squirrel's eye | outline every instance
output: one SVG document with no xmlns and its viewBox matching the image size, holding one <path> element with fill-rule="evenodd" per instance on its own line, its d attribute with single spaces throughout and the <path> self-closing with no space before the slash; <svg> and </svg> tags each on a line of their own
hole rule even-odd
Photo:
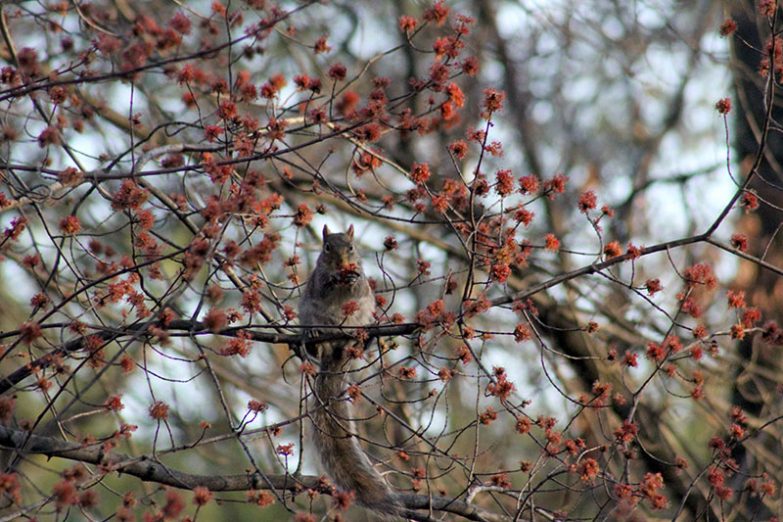
<svg viewBox="0 0 783 522">
<path fill-rule="evenodd" d="M 331 248 L 329 244 L 325 244 L 324 246 L 324 250 L 325 252 L 329 252 Z"/>
<path fill-rule="evenodd" d="M 355 250 L 354 245 L 350 244 L 352 245 L 349 245 L 349 251 L 352 252 Z"/>
</svg>

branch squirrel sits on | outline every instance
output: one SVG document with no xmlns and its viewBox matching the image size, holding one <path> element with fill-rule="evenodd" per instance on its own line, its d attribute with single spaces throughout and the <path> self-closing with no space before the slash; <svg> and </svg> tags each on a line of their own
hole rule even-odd
<svg viewBox="0 0 783 522">
<path fill-rule="evenodd" d="M 354 341 L 331 341 L 317 344 L 317 351 L 320 367 L 313 384 L 314 400 L 310 416 L 314 424 L 314 443 L 326 472 L 340 490 L 354 493 L 357 503 L 387 516 L 399 515 L 402 507 L 395 494 L 383 478 L 374 468 L 355 436 L 352 407 L 346 399 L 342 397 L 346 383 L 345 372 L 350 369 L 351 359 L 347 350 Z M 299 305 L 300 324 L 313 327 L 310 334 L 330 332 L 326 325 L 353 327 L 370 325 L 374 320 L 375 299 L 361 265 L 361 258 L 354 245 L 354 229 L 352 224 L 345 233 L 331 233 L 326 225 L 323 229 L 323 246 L 315 268 L 307 283 Z M 343 305 L 353 301 L 359 307 L 347 317 Z"/>
</svg>

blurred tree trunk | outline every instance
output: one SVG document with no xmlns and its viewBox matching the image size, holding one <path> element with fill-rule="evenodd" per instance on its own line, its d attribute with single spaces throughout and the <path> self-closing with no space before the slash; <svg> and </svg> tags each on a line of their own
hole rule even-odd
<svg viewBox="0 0 783 522">
<path fill-rule="evenodd" d="M 758 151 L 767 110 L 765 103 L 767 78 L 759 72 L 761 61 L 766 57 L 769 34 L 766 19 L 757 13 L 755 0 L 747 0 L 740 3 L 731 3 L 730 15 L 737 24 L 732 46 L 732 65 L 735 93 L 735 117 L 732 131 L 734 152 L 743 178 L 748 175 Z M 770 132 L 759 171 L 748 187 L 763 200 L 756 212 L 743 212 L 737 224 L 737 232 L 748 236 L 748 253 L 761 258 L 775 266 L 783 266 L 783 246 L 778 235 L 782 222 L 779 208 L 783 203 L 783 194 L 779 188 L 783 182 L 783 140 L 779 133 Z M 738 345 L 738 361 L 732 391 L 732 402 L 750 416 L 764 422 L 779 413 L 780 365 L 779 347 L 768 344 L 758 334 L 744 338 Z M 759 308 L 765 320 L 773 320 L 779 323 L 783 320 L 783 281 L 773 273 L 752 262 L 742 261 L 734 283 L 735 289 L 744 290 L 748 304 Z M 734 478 L 734 488 L 741 488 L 749 477 L 766 471 L 778 477 L 779 463 L 767 459 L 777 453 L 763 450 L 779 443 L 779 428 L 773 425 L 770 430 L 736 449 L 735 456 L 740 472 Z M 747 515 L 762 519 L 772 514 L 757 496 L 742 495 L 738 506 Z M 777 92 L 772 113 L 773 121 L 779 121 L 783 114 Z"/>
</svg>

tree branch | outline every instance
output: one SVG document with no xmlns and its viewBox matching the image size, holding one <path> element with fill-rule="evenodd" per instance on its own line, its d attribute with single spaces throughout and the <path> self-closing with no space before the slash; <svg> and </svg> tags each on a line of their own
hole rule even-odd
<svg viewBox="0 0 783 522">
<path fill-rule="evenodd" d="M 187 490 L 191 490 L 198 486 L 206 487 L 213 492 L 245 491 L 270 489 L 270 485 L 276 490 L 287 491 L 295 495 L 311 488 L 323 494 L 331 494 L 333 488 L 326 482 L 315 476 L 295 476 L 288 474 L 262 475 L 258 474 L 199 475 L 176 470 L 149 456 L 133 457 L 119 453 L 107 453 L 102 443 L 84 445 L 32 434 L 0 425 L 0 447 L 28 454 L 37 454 L 68 459 L 100 466 L 101 471 L 105 473 L 117 472 L 133 476 L 145 481 Z M 494 522 L 509 521 L 507 517 L 494 514 L 474 505 L 448 497 L 431 497 L 413 494 L 400 494 L 399 498 L 408 510 L 432 510 L 448 512 L 469 520 L 481 522 Z M 419 521 L 430 519 L 409 511 L 406 515 Z"/>
</svg>

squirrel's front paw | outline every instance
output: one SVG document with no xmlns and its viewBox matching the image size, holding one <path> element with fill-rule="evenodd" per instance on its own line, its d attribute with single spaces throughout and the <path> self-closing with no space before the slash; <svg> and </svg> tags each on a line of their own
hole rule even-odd
<svg viewBox="0 0 783 522">
<path fill-rule="evenodd" d="M 307 329 L 303 332 L 302 341 L 306 351 L 307 355 L 312 358 L 320 358 L 319 349 L 319 343 L 314 342 L 313 339 L 316 339 L 323 335 L 322 331 L 314 329 Z"/>
</svg>

